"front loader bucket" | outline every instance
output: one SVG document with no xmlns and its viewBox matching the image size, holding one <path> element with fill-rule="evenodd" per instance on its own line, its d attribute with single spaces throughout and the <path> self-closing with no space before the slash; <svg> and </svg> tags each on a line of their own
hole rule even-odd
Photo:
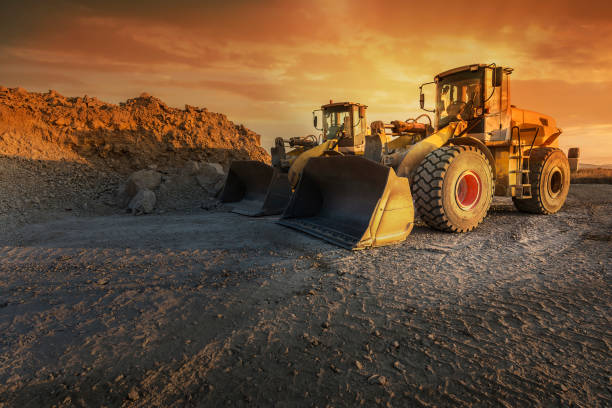
<svg viewBox="0 0 612 408">
<path fill-rule="evenodd" d="M 220 197 L 221 202 L 229 203 L 232 208 L 232 212 L 249 216 L 257 216 L 281 214 L 288 203 L 291 193 L 286 173 L 279 172 L 270 166 L 258 161 L 234 161 L 231 165 L 223 190 Z"/>
<path fill-rule="evenodd" d="M 277 223 L 308 233 L 348 249 L 360 249 L 386 245 L 403 241 L 413 228 L 414 212 L 408 179 L 396 176 L 393 169 L 357 156 L 334 156 L 330 157 L 311 158 L 305 166 L 300 180 L 287 208 Z"/>
</svg>

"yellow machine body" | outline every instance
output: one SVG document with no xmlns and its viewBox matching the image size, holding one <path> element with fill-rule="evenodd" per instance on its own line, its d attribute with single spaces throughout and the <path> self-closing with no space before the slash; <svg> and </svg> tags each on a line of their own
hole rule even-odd
<svg viewBox="0 0 612 408">
<path fill-rule="evenodd" d="M 466 119 L 472 124 L 476 118 L 480 121 L 458 140 L 450 139 L 449 144 L 469 144 L 477 147 L 487 156 L 494 171 L 495 183 L 494 195 L 520 198 L 529 197 L 529 177 L 525 172 L 529 166 L 529 154 L 532 149 L 542 147 L 558 148 L 558 139 L 562 131 L 556 125 L 555 119 L 550 116 L 528 110 L 520 109 L 511 104 L 511 94 L 510 79 L 513 69 L 483 64 L 475 64 L 460 67 L 438 74 L 434 79 L 436 89 L 436 101 L 434 111 L 436 128 L 446 126 L 445 118 L 452 117 L 454 104 L 475 102 L 480 107 L 474 110 L 474 115 Z M 493 84 L 495 75 L 499 75 L 499 83 Z M 456 92 L 453 99 L 452 91 Z"/>
<path fill-rule="evenodd" d="M 288 206 L 279 221 L 280 224 L 308 233 L 348 249 L 361 249 L 392 244 L 405 240 L 413 228 L 414 216 L 414 208 L 408 178 L 397 175 L 393 168 L 359 156 L 335 156 L 324 158 L 308 158 L 300 172 L 299 182 Z M 399 168 L 407 174 L 411 173 L 428 153 L 444 145 L 457 130 L 465 126 L 463 122 L 454 123 L 413 145 L 403 153 Z"/>
<path fill-rule="evenodd" d="M 428 154 L 446 144 L 450 138 L 461 131 L 466 126 L 465 122 L 460 121 L 458 122 L 452 122 L 447 126 L 441 129 L 418 143 L 411 145 L 403 155 L 403 156 L 397 167 L 397 175 L 401 177 L 406 177 L 410 178 L 412 174 Z"/>
<path fill-rule="evenodd" d="M 354 149 L 348 149 L 346 143 L 342 147 L 354 155 L 322 158 L 331 146 L 325 146 L 296 158 L 290 173 L 291 184 L 296 190 L 279 223 L 311 234 L 347 248 L 356 249 L 389 244 L 403 241 L 412 229 L 414 211 L 409 184 L 416 170 L 432 152 L 445 146 L 466 145 L 471 147 L 458 151 L 476 151 L 491 168 L 490 190 L 478 190 L 481 195 L 493 190 L 495 194 L 522 200 L 531 200 L 530 168 L 529 161 L 530 154 L 535 148 L 549 147 L 556 148 L 561 131 L 552 117 L 531 111 L 519 109 L 510 104 L 510 92 L 509 79 L 512 69 L 483 64 L 476 64 L 453 69 L 437 75 L 432 83 L 436 88 L 433 128 L 433 134 L 423 133 L 422 124 L 416 124 L 416 120 L 389 125 L 373 121 L 370 132 L 362 132 L 366 143 L 362 150 L 361 136 L 351 138 Z M 355 116 L 346 119 L 344 131 L 355 125 Z M 456 195 L 459 187 L 455 187 L 451 193 Z M 425 104 L 421 94 L 421 108 Z"/>
</svg>

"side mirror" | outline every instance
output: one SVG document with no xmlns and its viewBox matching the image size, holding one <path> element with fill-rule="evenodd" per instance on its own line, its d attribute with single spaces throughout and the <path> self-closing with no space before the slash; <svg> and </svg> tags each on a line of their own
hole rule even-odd
<svg viewBox="0 0 612 408">
<path fill-rule="evenodd" d="M 492 86 L 494 87 L 498 87 L 502 85 L 503 73 L 503 67 L 496 67 L 493 69 L 492 82 Z"/>
<path fill-rule="evenodd" d="M 314 127 L 317 128 L 318 121 L 318 117 L 315 115 L 314 114 L 313 123 Z"/>
<path fill-rule="evenodd" d="M 360 106 L 359 109 L 359 116 L 362 120 L 365 116 L 365 108 L 364 106 Z"/>
<path fill-rule="evenodd" d="M 434 81 L 422 84 L 419 86 L 420 100 L 420 108 L 423 110 L 430 112 L 435 112 L 435 109 L 429 109 L 425 108 L 425 95 L 423 91 L 423 88 L 428 85 L 434 85 L 438 83 L 436 78 L 436 80 Z"/>
</svg>

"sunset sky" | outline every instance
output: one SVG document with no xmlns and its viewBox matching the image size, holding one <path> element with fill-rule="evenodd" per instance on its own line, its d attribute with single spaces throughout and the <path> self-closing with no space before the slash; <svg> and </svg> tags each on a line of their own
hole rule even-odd
<svg viewBox="0 0 612 408">
<path fill-rule="evenodd" d="M 0 85 L 38 91 L 54 89 L 67 96 L 88 95 L 115 103 L 148 91 L 173 106 L 198 105 L 223 114 L 261 134 L 266 149 L 276 136 L 290 137 L 313 133 L 311 111 L 330 99 L 358 101 L 369 105 L 369 120 L 404 119 L 418 115 L 418 84 L 431 80 L 436 73 L 461 65 L 493 62 L 516 69 L 512 75 L 512 104 L 551 115 L 563 130 L 562 147 L 581 146 L 585 163 L 612 164 L 612 5 L 603 1 L 425 1 L 187 1 L 23 1 L 3 0 L 0 6 Z"/>
</svg>

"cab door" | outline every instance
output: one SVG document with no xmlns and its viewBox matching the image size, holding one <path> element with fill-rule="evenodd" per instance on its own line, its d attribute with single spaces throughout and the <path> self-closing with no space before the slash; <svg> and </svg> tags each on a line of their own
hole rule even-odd
<svg viewBox="0 0 612 408">
<path fill-rule="evenodd" d="M 485 140 L 498 141 L 508 140 L 511 132 L 510 127 L 511 119 L 509 101 L 508 74 L 503 72 L 502 85 L 498 87 L 492 87 L 492 81 L 493 69 L 486 68 L 485 73 L 485 88 L 484 97 L 488 98 L 485 103 L 484 110 L 484 124 Z"/>
<path fill-rule="evenodd" d="M 348 109 L 344 126 L 345 137 L 341 139 L 338 145 L 338 151 L 345 154 L 363 154 L 365 150 L 365 140 L 366 132 L 364 131 L 365 127 L 365 118 L 361 119 L 359 116 L 359 107 L 352 105 Z"/>
<path fill-rule="evenodd" d="M 365 139 L 366 135 L 367 123 L 364 110 L 364 118 L 360 117 L 360 110 L 358 106 L 352 106 L 353 137 L 356 153 L 363 153 L 365 149 Z"/>
</svg>

